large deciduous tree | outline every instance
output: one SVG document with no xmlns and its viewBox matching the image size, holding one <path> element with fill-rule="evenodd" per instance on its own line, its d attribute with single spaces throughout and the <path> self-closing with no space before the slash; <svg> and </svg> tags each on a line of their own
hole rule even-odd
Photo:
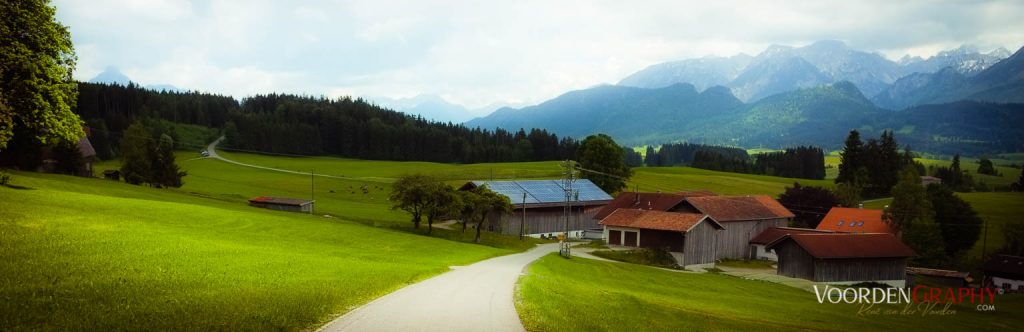
<svg viewBox="0 0 1024 332">
<path fill-rule="evenodd" d="M 436 182 L 434 178 L 421 174 L 412 174 L 400 177 L 392 186 L 392 191 L 389 198 L 392 203 L 392 209 L 399 209 L 410 213 L 415 228 L 418 229 L 425 211 L 425 207 L 429 200 L 428 196 L 430 192 L 432 184 Z"/>
<path fill-rule="evenodd" d="M 794 183 L 793 187 L 787 187 L 784 193 L 780 195 L 779 200 L 780 203 L 793 211 L 796 216 L 793 221 L 794 226 L 808 228 L 816 228 L 819 223 L 832 207 L 839 205 L 839 198 L 831 191 L 822 187 L 806 186 L 802 186 L 798 183 Z"/>
<path fill-rule="evenodd" d="M 883 214 L 883 218 L 895 230 L 901 234 L 903 242 L 912 248 L 917 252 L 917 256 L 912 259 L 917 266 L 932 267 L 937 267 L 946 261 L 944 242 L 939 227 L 934 221 L 934 213 L 925 188 L 920 185 L 920 177 L 915 167 L 907 166 L 899 174 L 899 182 L 892 188 L 893 201 Z"/>
<path fill-rule="evenodd" d="M 81 129 L 81 119 L 70 110 L 77 98 L 77 85 L 72 76 L 76 60 L 69 29 L 55 20 L 56 9 L 50 6 L 48 0 L 0 0 L 0 80 L 0 149 L 5 149 L 18 127 L 25 128 L 19 133 L 24 133 L 45 144 L 62 141 L 75 142 L 84 134 Z"/>
<path fill-rule="evenodd" d="M 427 190 L 422 211 L 427 220 L 428 226 L 428 234 L 432 233 L 432 226 L 434 222 L 442 218 L 452 217 L 458 215 L 461 207 L 458 201 L 459 199 L 454 189 L 441 181 L 433 181 L 427 185 Z"/>
<path fill-rule="evenodd" d="M 632 169 L 627 165 L 623 149 L 610 137 L 604 134 L 590 135 L 582 142 L 577 152 L 577 160 L 583 168 L 597 172 L 583 172 L 582 177 L 591 180 L 596 185 L 605 191 L 611 193 L 616 193 L 626 187 L 626 181 L 632 174 Z"/>
<path fill-rule="evenodd" d="M 934 210 L 935 222 L 939 225 L 945 245 L 946 253 L 951 257 L 957 257 L 967 252 L 977 241 L 981 232 L 982 222 L 969 203 L 958 197 L 947 187 L 937 184 L 932 184 L 927 187 L 928 197 Z"/>
</svg>

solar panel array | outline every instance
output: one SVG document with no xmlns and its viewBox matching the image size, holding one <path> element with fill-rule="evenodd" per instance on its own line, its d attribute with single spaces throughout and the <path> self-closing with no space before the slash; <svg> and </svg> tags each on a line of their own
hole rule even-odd
<svg viewBox="0 0 1024 332">
<path fill-rule="evenodd" d="M 518 181 L 473 181 L 474 185 L 479 186 L 485 185 L 491 190 L 508 197 L 514 205 L 523 202 L 522 193 L 527 192 L 526 204 L 551 203 L 565 202 L 565 193 L 561 180 L 520 180 Z M 593 201 L 609 201 L 613 198 L 587 179 L 575 180 L 572 187 L 574 198 L 578 195 L 578 201 L 582 202 Z"/>
</svg>

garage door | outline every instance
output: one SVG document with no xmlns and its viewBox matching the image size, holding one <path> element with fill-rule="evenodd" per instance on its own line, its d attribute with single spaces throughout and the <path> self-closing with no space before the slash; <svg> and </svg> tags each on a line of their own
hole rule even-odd
<svg viewBox="0 0 1024 332">
<path fill-rule="evenodd" d="M 630 232 L 626 231 L 625 233 L 624 231 L 624 246 L 628 246 L 635 247 L 637 246 L 637 232 Z"/>
<path fill-rule="evenodd" d="M 609 230 L 609 236 L 608 243 L 612 245 L 621 245 L 621 232 L 617 230 Z"/>
</svg>

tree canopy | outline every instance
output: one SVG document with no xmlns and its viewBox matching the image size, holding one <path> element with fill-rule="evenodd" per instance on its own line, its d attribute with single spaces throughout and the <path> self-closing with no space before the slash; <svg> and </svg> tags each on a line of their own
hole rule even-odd
<svg viewBox="0 0 1024 332">
<path fill-rule="evenodd" d="M 793 211 L 795 215 L 794 222 L 794 226 L 808 228 L 816 228 L 820 222 L 832 207 L 839 205 L 839 198 L 831 191 L 825 188 L 810 186 L 802 186 L 798 183 L 794 183 L 793 187 L 787 187 L 784 193 L 779 196 L 780 203 Z"/>
<path fill-rule="evenodd" d="M 0 56 L 0 149 L 4 149 L 16 133 L 30 135 L 41 143 L 48 144 L 54 141 L 76 142 L 83 134 L 79 117 L 72 112 L 72 104 L 77 100 L 77 86 L 72 77 L 76 62 L 76 58 L 69 29 L 55 20 L 56 9 L 50 6 L 48 0 L 0 0 Z M 23 127 L 25 131 L 17 131 L 15 127 Z"/>
<path fill-rule="evenodd" d="M 610 193 L 617 193 L 626 187 L 626 180 L 632 176 L 632 169 L 627 165 L 623 149 L 609 136 L 602 134 L 588 136 L 582 141 L 577 152 L 577 160 L 583 168 L 598 172 L 583 172 L 582 177 L 590 180 L 601 189 Z"/>
</svg>

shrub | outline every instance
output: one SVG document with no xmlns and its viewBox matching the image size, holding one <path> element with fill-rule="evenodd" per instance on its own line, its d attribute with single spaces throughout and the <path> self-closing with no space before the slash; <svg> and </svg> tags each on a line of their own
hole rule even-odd
<svg viewBox="0 0 1024 332">
<path fill-rule="evenodd" d="M 11 179 L 11 176 L 8 174 L 4 173 L 0 173 L 0 185 L 4 185 L 4 186 L 8 185 Z"/>
</svg>

